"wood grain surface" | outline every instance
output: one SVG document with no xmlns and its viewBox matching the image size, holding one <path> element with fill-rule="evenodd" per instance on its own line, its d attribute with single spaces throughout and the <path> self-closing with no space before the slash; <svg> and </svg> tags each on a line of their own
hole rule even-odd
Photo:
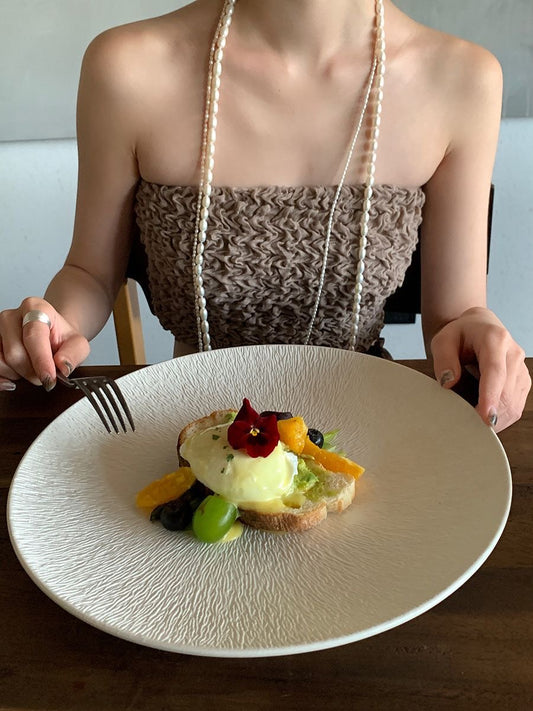
<svg viewBox="0 0 533 711">
<path fill-rule="evenodd" d="M 5 512 L 8 487 L 22 456 L 38 434 L 62 411 L 80 397 L 78 393 L 59 387 L 47 395 L 44 390 L 21 382 L 14 393 L 0 393 L 0 489 L 2 500 L 2 518 L 0 548 L 2 620 L 0 630 L 0 709 L 7 711 L 167 711 L 301 709 L 419 710 L 452 710 L 525 711 L 533 708 L 533 398 L 530 394 L 524 418 L 500 435 L 514 474 L 513 501 L 508 523 L 493 553 L 475 575 L 450 597 L 425 614 L 379 636 L 328 650 L 291 656 L 255 659 L 214 659 L 180 655 L 139 646 L 114 637 L 83 623 L 52 602 L 31 580 L 15 557 L 8 535 Z M 81 368 L 80 373 L 105 373 L 116 377 L 134 369 L 114 366 Z M 404 361 L 405 365 L 430 374 L 430 368 L 424 361 Z M 528 366 L 533 372 L 533 359 L 528 359 Z"/>
</svg>

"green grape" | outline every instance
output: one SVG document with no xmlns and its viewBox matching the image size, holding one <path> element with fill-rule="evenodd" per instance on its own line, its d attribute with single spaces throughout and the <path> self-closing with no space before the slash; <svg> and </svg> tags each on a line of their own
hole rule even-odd
<svg viewBox="0 0 533 711">
<path fill-rule="evenodd" d="M 237 507 L 220 496 L 216 495 L 209 495 L 202 502 L 193 515 L 192 527 L 194 533 L 198 539 L 204 542 L 211 543 L 218 541 L 227 533 L 235 521 L 238 515 L 238 511 Z"/>
</svg>

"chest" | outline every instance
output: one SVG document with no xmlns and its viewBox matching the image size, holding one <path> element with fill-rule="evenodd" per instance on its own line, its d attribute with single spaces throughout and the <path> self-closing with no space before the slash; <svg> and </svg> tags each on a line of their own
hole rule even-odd
<svg viewBox="0 0 533 711">
<path fill-rule="evenodd" d="M 369 139 L 376 95 L 371 93 L 366 111 L 362 113 L 370 68 L 363 64 L 346 68 L 329 77 L 283 73 L 250 60 L 244 67 L 229 60 L 222 74 L 217 120 L 214 180 L 217 185 L 249 186 L 266 185 L 331 185 L 337 183 L 344 167 L 349 145 L 360 120 L 361 127 L 346 177 L 346 183 L 360 183 L 365 181 L 369 150 Z M 431 176 L 444 155 L 448 139 L 437 101 L 412 80 L 406 81 L 399 70 L 391 69 L 385 83 L 375 182 L 408 186 L 422 186 Z M 148 128 L 140 136 L 138 150 L 140 173 L 145 180 L 168 185 L 196 184 L 198 180 L 204 116 L 206 76 L 198 68 L 191 65 L 186 81 L 176 82 L 175 88 L 155 96 L 149 110 Z"/>
</svg>

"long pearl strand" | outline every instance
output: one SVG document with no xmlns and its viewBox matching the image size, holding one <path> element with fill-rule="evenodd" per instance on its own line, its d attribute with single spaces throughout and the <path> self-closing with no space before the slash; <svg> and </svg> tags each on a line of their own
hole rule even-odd
<svg viewBox="0 0 533 711">
<path fill-rule="evenodd" d="M 385 49 L 384 10 L 382 0 L 376 0 L 376 24 L 375 57 L 377 57 L 376 78 L 376 97 L 371 137 L 371 149 L 363 200 L 363 210 L 360 223 L 360 241 L 359 245 L 353 306 L 353 317 L 349 350 L 355 350 L 359 328 L 363 284 L 364 280 L 365 260 L 368 237 L 369 216 L 375 178 L 375 169 L 381 120 L 385 67 L 386 54 Z"/>
<path fill-rule="evenodd" d="M 304 342 L 304 345 L 308 345 L 317 315 L 322 295 L 328 258 L 330 241 L 335 211 L 356 144 L 367 108 L 374 79 L 377 63 L 376 57 L 374 56 L 365 94 L 363 105 L 351 143 L 343 171 L 337 187 L 330 211 L 329 216 L 325 240 L 321 271 L 313 310 Z"/>
<path fill-rule="evenodd" d="M 226 0 L 221 13 L 211 48 L 209 61 L 206 102 L 202 142 L 200 178 L 195 230 L 195 241 L 193 247 L 193 272 L 199 351 L 211 350 L 207 307 L 203 282 L 203 258 L 207 233 L 209 210 L 212 188 L 220 82 L 223 55 L 234 9 L 235 0 Z"/>
<path fill-rule="evenodd" d="M 226 0 L 221 13 L 210 51 L 205 112 L 202 141 L 200 179 L 193 249 L 193 276 L 199 350 L 211 350 L 208 316 L 203 279 L 203 263 L 212 188 L 218 107 L 223 54 L 231 22 L 236 0 Z M 385 68 L 385 44 L 383 0 L 376 0 L 376 34 L 373 60 L 362 109 L 351 142 L 343 172 L 331 207 L 325 241 L 322 268 L 313 311 L 304 342 L 308 344 L 317 314 L 324 283 L 334 213 L 366 111 L 373 86 L 376 80 L 376 97 L 371 136 L 371 150 L 363 200 L 363 211 L 360 223 L 360 240 L 356 273 L 356 285 L 354 294 L 352 327 L 349 348 L 355 350 L 359 325 L 369 219 L 377 153 Z"/>
</svg>

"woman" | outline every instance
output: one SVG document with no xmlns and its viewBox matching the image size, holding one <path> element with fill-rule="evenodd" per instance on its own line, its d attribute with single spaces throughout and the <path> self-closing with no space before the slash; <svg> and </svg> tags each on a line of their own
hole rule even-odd
<svg viewBox="0 0 533 711">
<path fill-rule="evenodd" d="M 502 85 L 500 66 L 486 50 L 419 25 L 386 0 L 237 0 L 201 0 L 165 16 L 109 30 L 92 41 L 83 60 L 78 99 L 79 184 L 73 241 L 64 266 L 53 279 L 43 299 L 26 298 L 18 308 L 0 313 L 0 387 L 11 390 L 20 376 L 53 388 L 56 368 L 68 375 L 89 353 L 89 343 L 109 317 L 133 245 L 136 221 L 147 253 L 154 308 L 161 321 L 189 349 L 258 342 L 307 342 L 366 350 L 378 341 L 384 299 L 400 283 L 413 250 L 422 213 L 422 319 L 427 352 L 433 356 L 435 375 L 444 387 L 453 387 L 466 364 L 480 369 L 479 415 L 499 431 L 519 418 L 531 383 L 521 349 L 486 303 L 486 217 L 490 182 L 498 134 Z"/>
</svg>

